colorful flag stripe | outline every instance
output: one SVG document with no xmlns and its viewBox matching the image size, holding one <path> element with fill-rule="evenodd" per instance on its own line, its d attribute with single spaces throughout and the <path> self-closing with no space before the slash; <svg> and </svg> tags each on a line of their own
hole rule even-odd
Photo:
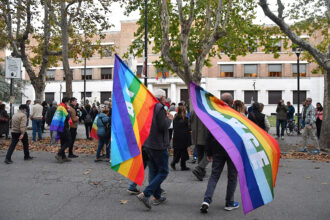
<svg viewBox="0 0 330 220">
<path fill-rule="evenodd" d="M 241 114 L 237 112 L 223 102 L 193 83 L 190 86 L 191 98 L 194 109 L 196 113 L 217 140 L 225 149 L 235 165 L 238 172 L 241 190 L 244 212 L 246 213 L 273 200 L 274 195 L 273 188 L 275 184 L 279 161 L 279 146 L 275 139 L 273 138 L 260 128 Z"/>
<path fill-rule="evenodd" d="M 90 137 L 94 138 L 94 139 L 98 140 L 99 138 L 97 134 L 98 126 L 97 127 L 97 122 L 99 115 L 97 115 L 94 120 L 92 126 L 91 132 L 90 133 Z"/>
<path fill-rule="evenodd" d="M 59 138 L 59 132 L 63 132 L 64 128 L 65 125 L 64 125 L 66 117 L 67 117 L 68 113 L 66 105 L 64 103 L 60 103 L 57 108 L 55 112 L 51 123 L 50 130 L 51 131 L 55 131 L 57 132 L 56 139 L 57 141 Z"/>
<path fill-rule="evenodd" d="M 113 169 L 140 185 L 143 183 L 144 177 L 144 168 L 142 160 L 141 149 L 144 142 L 149 135 L 153 114 L 154 106 L 158 101 L 147 89 L 120 58 L 116 55 L 114 72 L 112 117 L 111 163 Z"/>
</svg>

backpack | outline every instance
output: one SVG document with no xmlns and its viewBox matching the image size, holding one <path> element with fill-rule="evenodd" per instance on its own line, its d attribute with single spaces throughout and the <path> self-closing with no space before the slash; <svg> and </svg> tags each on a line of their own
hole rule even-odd
<svg viewBox="0 0 330 220">
<path fill-rule="evenodd" d="M 111 122 L 109 122 L 105 124 L 103 121 L 103 117 L 100 117 L 100 119 L 103 125 L 104 125 L 105 133 L 105 137 L 106 139 L 110 139 L 111 133 Z"/>
<path fill-rule="evenodd" d="M 87 114 L 86 114 L 84 122 L 87 123 L 92 123 L 93 122 L 92 117 L 90 113 L 91 112 L 87 112 Z"/>
</svg>

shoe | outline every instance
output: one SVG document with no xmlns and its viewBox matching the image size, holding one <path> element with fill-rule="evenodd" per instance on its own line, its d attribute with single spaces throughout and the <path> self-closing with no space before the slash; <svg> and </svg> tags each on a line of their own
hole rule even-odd
<svg viewBox="0 0 330 220">
<path fill-rule="evenodd" d="M 139 190 L 135 188 L 136 189 L 128 189 L 127 192 L 131 195 L 137 195 L 141 192 Z"/>
<path fill-rule="evenodd" d="M 192 172 L 199 181 L 203 181 L 203 178 L 199 172 L 198 172 L 195 168 Z"/>
<path fill-rule="evenodd" d="M 207 213 L 208 212 L 209 204 L 210 203 L 204 202 L 203 202 L 201 207 L 200 210 L 201 213 Z"/>
<path fill-rule="evenodd" d="M 307 149 L 305 148 L 301 148 L 297 151 L 300 152 L 307 152 Z"/>
<path fill-rule="evenodd" d="M 281 139 L 284 140 L 284 136 L 281 136 Z"/>
<path fill-rule="evenodd" d="M 155 199 L 153 199 L 152 204 L 156 206 L 162 204 L 160 203 L 164 203 L 166 201 L 166 197 L 161 197 L 158 199 L 153 198 Z"/>
<path fill-rule="evenodd" d="M 95 162 L 99 162 L 104 161 L 102 159 L 98 158 L 97 158 L 93 161 Z"/>
<path fill-rule="evenodd" d="M 310 154 L 319 154 L 320 152 L 320 150 L 314 150 L 310 151 Z"/>
<path fill-rule="evenodd" d="M 30 156 L 29 157 L 25 157 L 24 160 L 29 161 L 27 160 L 32 160 L 34 158 Z"/>
<path fill-rule="evenodd" d="M 191 169 L 188 167 L 181 167 L 181 171 L 187 171 Z"/>
<path fill-rule="evenodd" d="M 4 163 L 5 162 L 7 164 L 12 164 L 14 162 L 10 159 L 5 159 Z"/>
<path fill-rule="evenodd" d="M 172 162 L 170 165 L 173 170 L 176 170 L 175 163 Z"/>
<path fill-rule="evenodd" d="M 150 210 L 152 208 L 150 204 L 149 198 L 147 196 L 146 198 L 143 192 L 139 194 L 138 193 L 137 197 L 139 200 L 140 201 L 145 205 L 145 207 L 149 209 Z"/>
<path fill-rule="evenodd" d="M 226 204 L 226 206 L 224 208 L 225 210 L 230 211 L 234 209 L 240 208 L 239 207 L 239 202 L 235 202 L 232 204 Z"/>
<path fill-rule="evenodd" d="M 56 153 L 55 157 L 59 163 L 63 163 L 64 162 L 61 155 L 57 154 Z"/>
<path fill-rule="evenodd" d="M 166 191 L 163 189 L 161 189 L 161 193 L 162 197 L 164 195 L 166 195 Z"/>
<path fill-rule="evenodd" d="M 192 157 L 194 158 L 188 163 L 194 163 L 192 164 L 196 163 L 197 159 L 196 157 Z"/>
<path fill-rule="evenodd" d="M 73 154 L 69 154 L 68 157 L 71 158 L 76 158 L 80 156 Z"/>
<path fill-rule="evenodd" d="M 73 160 L 66 158 L 68 157 L 64 157 L 63 159 L 62 157 L 63 162 L 71 162 Z"/>
</svg>

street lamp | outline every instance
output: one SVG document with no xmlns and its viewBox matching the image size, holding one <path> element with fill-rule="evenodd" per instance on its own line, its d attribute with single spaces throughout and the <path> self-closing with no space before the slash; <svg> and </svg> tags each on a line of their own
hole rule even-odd
<svg viewBox="0 0 330 220">
<path fill-rule="evenodd" d="M 148 75 L 147 70 L 148 58 L 147 60 L 148 44 L 148 32 L 147 15 L 147 2 L 149 1 L 145 0 L 145 41 L 144 39 L 145 46 L 144 44 L 145 48 L 145 56 L 144 63 L 145 61 L 144 66 L 144 83 L 146 87 L 147 85 L 147 79 Z"/>
<path fill-rule="evenodd" d="M 297 133 L 300 134 L 300 67 L 299 60 L 300 62 L 299 57 L 302 51 L 300 47 L 296 48 L 295 52 L 297 56 L 297 109 L 298 119 L 297 126 L 298 124 L 298 129 Z"/>
</svg>

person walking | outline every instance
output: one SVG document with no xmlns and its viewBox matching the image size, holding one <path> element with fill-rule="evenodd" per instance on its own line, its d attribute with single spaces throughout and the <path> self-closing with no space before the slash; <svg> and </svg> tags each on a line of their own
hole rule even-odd
<svg viewBox="0 0 330 220">
<path fill-rule="evenodd" d="M 29 126 L 30 112 L 30 108 L 31 100 L 27 100 L 26 103 L 27 108 L 26 112 L 27 118 L 27 122 L 26 126 L 28 127 Z"/>
<path fill-rule="evenodd" d="M 23 104 L 19 106 L 19 108 L 18 112 L 13 115 L 12 120 L 12 134 L 11 132 L 12 137 L 11 144 L 7 152 L 5 162 L 6 164 L 10 164 L 14 162 L 10 159 L 14 151 L 19 140 L 22 142 L 24 151 L 24 160 L 31 160 L 34 158 L 30 156 L 29 149 L 28 136 L 26 130 L 27 127 L 26 124 L 27 119 L 26 114 L 27 106 Z"/>
<path fill-rule="evenodd" d="M 44 106 L 40 105 L 40 100 L 36 99 L 35 102 L 36 103 L 32 106 L 31 111 L 30 117 L 32 121 L 32 131 L 33 129 L 32 136 L 32 141 L 35 142 L 36 140 L 36 134 L 38 131 L 38 136 L 39 140 L 42 140 L 42 120 L 43 116 L 42 115 L 43 111 L 43 107 Z"/>
<path fill-rule="evenodd" d="M 43 106 L 42 117 L 42 133 L 44 133 L 46 120 L 46 114 L 48 107 L 48 103 L 45 101 L 43 101 L 41 105 Z"/>
<path fill-rule="evenodd" d="M 68 107 L 68 112 L 69 112 L 71 116 L 72 124 L 71 123 L 70 128 L 71 142 L 69 148 L 69 153 L 68 157 L 71 158 L 77 158 L 78 156 L 73 153 L 73 148 L 77 133 L 77 129 L 79 118 L 77 115 L 76 107 L 77 105 L 77 99 L 74 97 L 73 96 L 70 100 L 70 104 Z"/>
<path fill-rule="evenodd" d="M 175 116 L 173 122 L 173 132 L 174 130 L 173 139 L 173 143 L 174 155 L 172 163 L 170 164 L 173 170 L 177 170 L 176 169 L 175 165 L 180 161 L 181 169 L 182 171 L 191 170 L 186 166 L 186 162 L 189 158 L 188 152 L 187 149 L 191 144 L 191 140 L 190 129 L 188 125 L 188 118 L 186 115 L 186 111 L 185 106 L 181 106 L 178 108 L 178 112 Z"/>
<path fill-rule="evenodd" d="M 169 128 L 169 139 L 170 143 L 171 143 L 173 136 L 173 122 L 172 122 Z M 177 113 L 174 105 L 171 105 L 169 111 L 170 114 L 174 117 L 176 114 Z"/>
<path fill-rule="evenodd" d="M 85 108 L 82 115 L 84 121 L 86 136 L 87 139 L 91 139 L 90 134 L 92 128 L 93 120 L 94 116 L 93 118 L 93 112 L 91 107 L 88 103 L 87 105 L 86 103 Z"/>
<path fill-rule="evenodd" d="M 252 106 L 252 112 L 248 115 L 248 119 L 252 121 L 256 124 L 261 128 L 267 132 L 269 131 L 270 127 L 269 121 L 268 120 L 265 114 L 261 113 L 261 105 L 259 103 L 255 102 Z"/>
<path fill-rule="evenodd" d="M 53 101 L 51 107 L 48 108 L 46 114 L 46 124 L 47 122 L 48 126 L 50 126 L 55 113 L 57 108 L 57 102 L 55 101 Z M 56 143 L 55 136 L 56 138 L 56 132 L 52 131 L 50 131 L 50 144 L 53 145 Z"/>
<path fill-rule="evenodd" d="M 284 133 L 286 126 L 287 121 L 287 117 L 288 107 L 284 104 L 284 100 L 281 100 L 278 104 L 276 110 L 277 114 L 276 115 L 276 132 L 277 138 L 280 138 L 280 136 L 283 141 L 284 139 Z M 281 128 L 281 134 L 280 131 L 280 126 Z"/>
<path fill-rule="evenodd" d="M 239 207 L 239 203 L 234 200 L 234 194 L 236 189 L 237 183 L 237 171 L 232 161 L 227 153 L 224 149 L 213 136 L 208 130 L 207 139 L 207 157 L 210 162 L 212 161 L 212 170 L 211 175 L 209 179 L 206 191 L 204 195 L 204 200 L 201 206 L 200 211 L 202 213 L 207 213 L 209 207 L 211 203 L 215 188 L 221 175 L 225 163 L 227 163 L 228 172 L 227 176 L 228 176 L 226 196 L 226 201 L 224 209 L 230 211 Z M 221 98 L 227 105 L 232 106 L 233 102 L 233 96 L 229 93 L 223 93 Z"/>
<path fill-rule="evenodd" d="M 301 152 L 307 152 L 307 139 L 309 135 L 313 141 L 314 139 L 316 150 L 311 151 L 312 154 L 316 154 L 320 152 L 320 148 L 318 140 L 316 137 L 316 124 L 315 126 L 316 118 L 316 112 L 315 108 L 312 104 L 312 100 L 311 98 L 307 98 L 306 101 L 306 106 L 303 113 L 303 119 L 305 122 L 305 126 L 303 134 L 303 140 L 304 148 L 299 150 Z"/>
<path fill-rule="evenodd" d="M 165 103 L 165 98 L 166 94 L 164 90 L 160 89 L 155 91 L 155 96 L 160 102 L 155 105 L 153 117 L 149 135 L 144 144 L 144 147 L 149 159 L 148 168 L 149 166 L 149 174 L 152 178 L 147 186 L 142 193 L 137 195 L 138 200 L 144 204 L 148 209 L 151 209 L 150 201 L 149 200 L 152 195 L 156 198 L 152 201 L 154 205 L 159 205 L 167 199 L 161 196 L 161 184 L 166 178 L 169 172 L 168 167 L 168 163 L 169 155 L 167 150 L 169 146 L 169 138 L 168 129 L 174 117 L 166 111 L 164 107 Z"/>
<path fill-rule="evenodd" d="M 206 174 L 206 168 L 209 162 L 208 163 L 206 152 L 207 138 L 207 134 L 208 130 L 203 123 L 198 117 L 194 111 L 191 111 L 190 117 L 189 120 L 192 133 L 191 137 L 192 139 L 192 145 L 194 145 L 196 150 L 197 161 L 197 165 L 192 171 L 193 175 L 200 181 L 202 181 Z"/>
<path fill-rule="evenodd" d="M 3 134 L 5 135 L 6 139 L 8 139 L 9 131 L 9 116 L 6 110 L 5 109 L 5 104 L 0 104 L 0 136 L 1 138 Z"/>
<path fill-rule="evenodd" d="M 100 156 L 101 152 L 105 144 L 106 148 L 106 161 L 110 162 L 110 145 L 111 127 L 111 120 L 109 116 L 108 117 L 109 111 L 109 109 L 108 108 L 104 108 L 102 112 L 103 113 L 100 113 L 97 120 L 97 124 L 98 128 L 97 130 L 97 134 L 99 138 L 97 152 L 95 162 L 103 161 L 102 160 Z"/>
<path fill-rule="evenodd" d="M 321 103 L 318 102 L 316 105 L 316 124 L 317 134 L 317 138 L 320 139 L 321 128 L 322 124 L 323 116 L 323 105 L 322 107 Z"/>
</svg>

